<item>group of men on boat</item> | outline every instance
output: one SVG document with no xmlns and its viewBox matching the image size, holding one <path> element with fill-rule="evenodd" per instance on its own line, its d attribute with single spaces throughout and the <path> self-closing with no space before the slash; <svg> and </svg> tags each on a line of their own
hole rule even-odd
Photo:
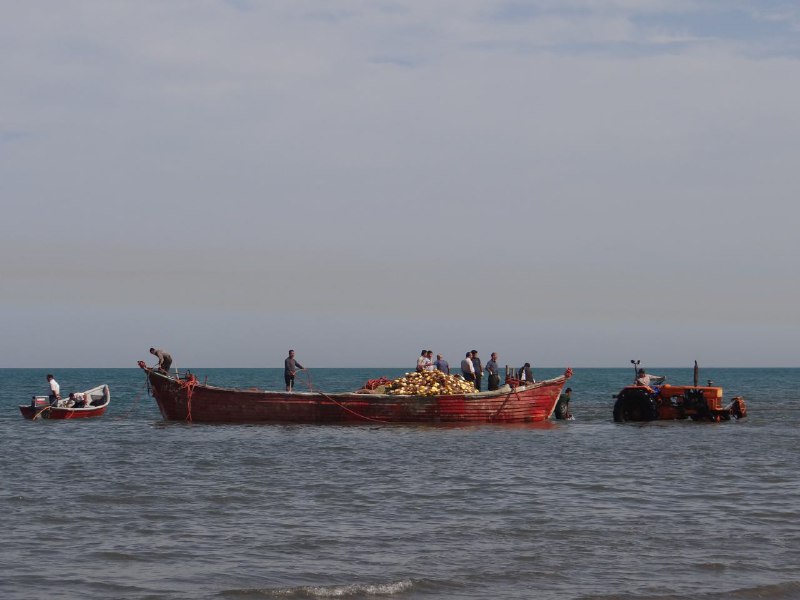
<svg viewBox="0 0 800 600">
<path fill-rule="evenodd" d="M 478 351 L 473 349 L 467 352 L 460 365 L 461 369 L 461 374 L 464 379 L 473 383 L 477 391 L 481 391 L 482 379 L 485 372 L 488 376 L 488 391 L 496 391 L 500 386 L 499 366 L 497 360 L 499 355 L 493 351 L 488 362 L 484 365 L 478 355 Z M 450 375 L 450 367 L 448 362 L 443 358 L 442 354 L 437 354 L 436 360 L 431 359 L 434 351 L 423 349 L 417 360 L 416 371 L 421 372 L 438 370 Z M 517 378 L 522 382 L 535 382 L 530 363 L 526 362 L 517 372 Z"/>
<path fill-rule="evenodd" d="M 465 380 L 473 383 L 477 391 L 481 391 L 482 380 L 485 372 L 488 376 L 487 391 L 494 391 L 500 388 L 500 378 L 497 352 L 492 352 L 489 360 L 483 365 L 477 350 L 473 349 L 465 353 L 465 357 L 460 363 L 461 375 Z M 416 364 L 416 371 L 421 372 L 438 370 L 450 375 L 450 367 L 448 361 L 444 359 L 442 354 L 437 354 L 437 359 L 433 360 L 433 351 L 428 349 L 422 349 Z M 568 419 L 572 418 L 569 406 L 572 389 L 568 388 L 561 395 L 556 413 L 557 418 Z M 528 361 L 516 371 L 516 379 L 523 385 L 529 383 L 535 383 L 531 365 Z"/>
</svg>

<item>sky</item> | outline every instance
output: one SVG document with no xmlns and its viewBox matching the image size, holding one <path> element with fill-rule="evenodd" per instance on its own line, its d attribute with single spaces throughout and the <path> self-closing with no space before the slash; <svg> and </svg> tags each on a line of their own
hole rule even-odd
<svg viewBox="0 0 800 600">
<path fill-rule="evenodd" d="M 135 367 L 152 346 L 168 349 L 179 367 L 279 367 L 291 347 L 306 367 L 412 367 L 421 348 L 431 348 L 456 366 L 467 350 L 498 351 L 500 364 L 558 367 L 627 367 L 636 358 L 645 366 L 797 367 L 800 336 L 800 206 L 800 5 L 789 1 L 627 0 L 436 1 L 78 0 L 0 1 L 0 367 Z"/>
</svg>

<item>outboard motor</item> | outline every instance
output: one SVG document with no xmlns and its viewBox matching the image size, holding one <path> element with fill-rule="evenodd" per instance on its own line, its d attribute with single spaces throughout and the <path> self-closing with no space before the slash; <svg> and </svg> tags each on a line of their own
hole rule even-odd
<svg viewBox="0 0 800 600">
<path fill-rule="evenodd" d="M 41 409 L 46 407 L 50 405 L 49 398 L 42 396 L 33 396 L 31 402 L 31 408 L 37 409 Z"/>
</svg>

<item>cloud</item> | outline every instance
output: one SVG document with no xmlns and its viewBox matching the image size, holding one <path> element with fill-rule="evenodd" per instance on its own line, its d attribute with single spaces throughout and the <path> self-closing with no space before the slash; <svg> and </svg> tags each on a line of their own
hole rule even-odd
<svg viewBox="0 0 800 600">
<path fill-rule="evenodd" d="M 0 23 L 0 77 L 6 83 L 0 103 L 0 186 L 7 217 L 1 222 L 3 298 L 0 311 L 12 320 L 22 307 L 82 304 L 110 311 L 138 310 L 157 298 L 158 307 L 177 315 L 192 307 L 206 315 L 235 311 L 280 313 L 290 307 L 304 318 L 408 318 L 435 308 L 459 321 L 488 306 L 510 321 L 556 319 L 592 324 L 656 321 L 674 326 L 699 323 L 797 326 L 793 308 L 800 297 L 791 277 L 800 248 L 795 234 L 800 85 L 797 81 L 796 10 L 787 4 L 692 2 L 569 2 L 497 3 L 471 0 L 439 3 L 333 2 L 321 13 L 318 3 L 44 3 L 6 4 Z M 39 293 L 52 280 L 63 294 Z M 629 308 L 633 281 L 637 308 Z"/>
<path fill-rule="evenodd" d="M 26 139 L 30 137 L 31 133 L 27 131 L 15 130 L 4 130 L 0 129 L 0 145 L 6 144 L 10 144 L 18 142 Z"/>
</svg>

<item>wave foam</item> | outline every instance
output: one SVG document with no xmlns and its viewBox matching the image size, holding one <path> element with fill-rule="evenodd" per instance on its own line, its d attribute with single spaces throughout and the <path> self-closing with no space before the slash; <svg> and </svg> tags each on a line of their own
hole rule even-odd
<svg viewBox="0 0 800 600">
<path fill-rule="evenodd" d="M 262 590 L 230 590 L 225 594 L 238 595 L 245 595 L 258 594 L 266 597 L 299 599 L 340 598 L 360 598 L 366 596 L 374 597 L 389 596 L 405 592 L 413 587 L 413 583 L 410 579 L 401 581 L 379 584 L 353 584 L 333 586 L 303 586 Z"/>
</svg>

